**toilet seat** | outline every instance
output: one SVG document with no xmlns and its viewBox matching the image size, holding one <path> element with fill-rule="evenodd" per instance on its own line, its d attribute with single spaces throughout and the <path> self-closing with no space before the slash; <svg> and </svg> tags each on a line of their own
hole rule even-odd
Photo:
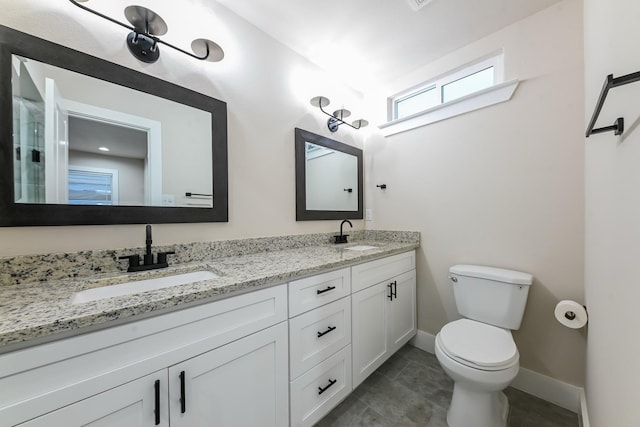
<svg viewBox="0 0 640 427">
<path fill-rule="evenodd" d="M 494 371 L 506 369 L 519 362 L 519 354 L 510 331 L 505 329 L 468 319 L 461 319 L 449 323 L 442 328 L 436 338 L 436 342 L 447 356 L 461 364 L 477 369 L 488 371 Z"/>
</svg>

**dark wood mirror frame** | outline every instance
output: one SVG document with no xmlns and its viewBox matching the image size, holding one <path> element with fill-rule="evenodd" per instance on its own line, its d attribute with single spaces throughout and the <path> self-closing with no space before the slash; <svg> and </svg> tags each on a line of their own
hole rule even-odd
<svg viewBox="0 0 640 427">
<path fill-rule="evenodd" d="M 228 217 L 227 103 L 165 81 L 30 35 L 0 25 L 0 226 L 94 225 L 109 224 L 227 222 Z M 68 205 L 15 203 L 13 164 L 11 57 L 12 53 L 160 97 L 209 112 L 212 118 L 213 207 L 170 207 Z"/>
<path fill-rule="evenodd" d="M 313 220 L 331 220 L 354 219 L 363 219 L 363 153 L 361 149 L 297 128 L 295 130 L 295 159 L 296 181 L 296 221 Z M 308 142 L 355 156 L 357 158 L 358 190 L 358 209 L 354 211 L 310 210 L 306 209 L 306 154 L 305 145 Z"/>
</svg>

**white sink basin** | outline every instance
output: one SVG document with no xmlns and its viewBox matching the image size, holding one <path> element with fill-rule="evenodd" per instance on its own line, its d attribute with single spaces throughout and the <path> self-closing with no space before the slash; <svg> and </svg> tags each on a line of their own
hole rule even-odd
<svg viewBox="0 0 640 427">
<path fill-rule="evenodd" d="M 357 245 L 359 246 L 355 246 L 344 248 L 348 250 L 359 251 L 364 251 L 373 249 L 377 249 L 378 248 L 374 246 L 362 245 Z"/>
<path fill-rule="evenodd" d="M 220 276 L 210 271 L 203 270 L 149 279 L 105 286 L 89 289 L 76 293 L 71 304 L 78 304 L 110 298 L 166 288 L 176 286 L 183 285 L 205 280 L 213 279 Z"/>
</svg>

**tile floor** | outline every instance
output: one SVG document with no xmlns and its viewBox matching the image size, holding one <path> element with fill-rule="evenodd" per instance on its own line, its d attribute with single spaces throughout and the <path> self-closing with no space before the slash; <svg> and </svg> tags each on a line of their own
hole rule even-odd
<svg viewBox="0 0 640 427">
<path fill-rule="evenodd" d="M 440 367 L 435 355 L 420 350 L 410 345 L 406 345 L 393 356 L 357 388 L 339 405 L 319 422 L 316 426 L 349 427 L 361 426 L 372 427 L 396 427 L 403 426 L 446 427 L 446 412 L 452 391 L 453 384 Z M 505 392 L 510 402 L 509 427 L 578 427 L 578 418 L 576 414 L 516 389 L 508 388 Z"/>
</svg>

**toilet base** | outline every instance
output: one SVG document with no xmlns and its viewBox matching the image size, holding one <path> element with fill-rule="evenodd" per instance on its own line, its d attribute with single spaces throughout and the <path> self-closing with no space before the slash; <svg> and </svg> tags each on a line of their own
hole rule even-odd
<svg viewBox="0 0 640 427">
<path fill-rule="evenodd" d="M 450 427 L 506 427 L 509 407 L 508 399 L 502 391 L 484 392 L 476 390 L 468 389 L 456 382 L 454 388 L 452 399 L 447 415 L 447 422 Z"/>
</svg>

